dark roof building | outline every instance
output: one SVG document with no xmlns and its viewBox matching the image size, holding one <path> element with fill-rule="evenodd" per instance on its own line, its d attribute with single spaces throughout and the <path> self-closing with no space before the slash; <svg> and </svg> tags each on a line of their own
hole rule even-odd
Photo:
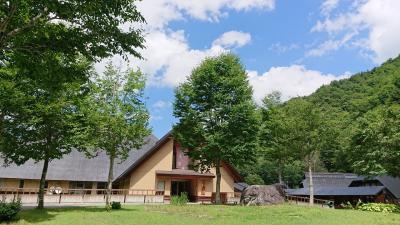
<svg viewBox="0 0 400 225">
<path fill-rule="evenodd" d="M 236 192 L 241 192 L 249 186 L 247 183 L 241 182 L 236 183 L 234 184 L 234 188 Z"/>
<path fill-rule="evenodd" d="M 371 178 L 350 173 L 314 173 L 313 176 L 314 195 L 316 198 L 336 201 L 335 205 L 345 202 L 352 202 L 354 203 L 360 200 L 364 202 L 398 202 L 400 198 L 400 179 L 388 176 L 381 176 L 371 177 Z M 294 196 L 308 196 L 310 192 L 308 187 L 309 179 L 309 175 L 307 172 L 301 184 L 299 189 L 287 189 L 287 194 Z"/>
<path fill-rule="evenodd" d="M 106 182 L 108 175 L 109 159 L 105 152 L 101 151 L 98 152 L 96 157 L 91 158 L 87 158 L 84 153 L 74 150 L 69 154 L 65 155 L 62 159 L 54 160 L 50 162 L 46 179 L 51 180 L 80 181 Z M 42 171 L 43 165 L 42 161 L 35 163 L 32 159 L 19 166 L 12 164 L 7 166 L 3 165 L 0 168 L 0 178 L 36 179 L 40 179 Z M 146 140 L 144 145 L 139 149 L 131 152 L 126 160 L 118 163 L 118 159 L 114 169 L 114 180 L 122 174 L 132 165 L 138 161 L 151 150 L 158 140 L 155 136 L 151 135 Z"/>
</svg>

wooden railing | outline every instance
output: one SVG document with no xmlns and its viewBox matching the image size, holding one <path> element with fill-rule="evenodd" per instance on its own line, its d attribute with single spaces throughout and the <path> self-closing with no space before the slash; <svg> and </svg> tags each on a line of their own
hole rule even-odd
<svg viewBox="0 0 400 225">
<path fill-rule="evenodd" d="M 302 197 L 298 196 L 286 195 L 285 198 L 288 202 L 292 202 L 298 204 L 304 203 L 305 204 L 309 204 L 310 202 L 310 198 L 308 197 Z M 330 200 L 319 199 L 315 199 L 314 197 L 314 204 L 319 205 L 320 205 L 323 207 L 334 207 L 334 202 Z"/>
<path fill-rule="evenodd" d="M 85 194 L 92 194 L 103 195 L 107 194 L 107 189 L 45 189 L 44 188 L 45 194 L 58 194 L 69 195 L 80 194 L 78 195 Z M 112 189 L 111 192 L 112 195 L 135 195 L 139 196 L 144 195 L 148 196 L 157 195 L 164 195 L 163 191 L 152 190 L 148 189 Z M 12 188 L 2 187 L 4 188 L 0 188 L 0 194 L 36 194 L 39 192 L 39 188 Z"/>
</svg>

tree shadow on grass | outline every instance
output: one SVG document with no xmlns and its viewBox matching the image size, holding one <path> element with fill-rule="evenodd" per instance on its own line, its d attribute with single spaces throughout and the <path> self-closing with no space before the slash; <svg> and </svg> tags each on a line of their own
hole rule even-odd
<svg viewBox="0 0 400 225">
<path fill-rule="evenodd" d="M 46 221 L 48 222 L 56 219 L 57 216 L 64 213 L 72 212 L 95 213 L 111 213 L 121 211 L 138 211 L 138 209 L 122 208 L 118 210 L 114 210 L 108 211 L 103 207 L 62 207 L 58 208 L 35 209 L 24 210 L 19 213 L 18 217 L 21 221 L 22 219 L 30 223 L 37 223 Z"/>
<path fill-rule="evenodd" d="M 45 221 L 49 221 L 53 220 L 56 216 L 57 215 L 49 214 L 47 209 L 31 209 L 29 210 L 22 210 L 17 216 L 17 220 L 22 220 L 22 219 L 30 223 L 37 223 Z"/>
<path fill-rule="evenodd" d="M 53 208 L 49 208 L 48 211 L 51 212 L 66 212 L 71 211 L 90 212 L 96 212 L 94 213 L 101 212 L 109 212 L 128 211 L 138 211 L 138 209 L 127 208 L 123 208 L 116 210 L 112 210 L 108 211 L 104 208 L 106 207 L 102 207 L 98 206 L 100 207 L 77 207 Z"/>
</svg>

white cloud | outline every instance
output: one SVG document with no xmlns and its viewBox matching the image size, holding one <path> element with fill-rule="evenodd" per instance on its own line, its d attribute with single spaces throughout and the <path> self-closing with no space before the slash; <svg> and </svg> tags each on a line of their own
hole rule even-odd
<svg viewBox="0 0 400 225">
<path fill-rule="evenodd" d="M 244 11 L 252 9 L 272 10 L 275 6 L 275 0 L 197 0 L 193 1 L 187 0 L 146 0 L 137 3 L 138 9 L 142 12 L 148 23 L 148 25 L 154 28 L 161 28 L 165 26 L 170 22 L 176 20 L 182 20 L 188 17 L 193 18 L 198 20 L 217 21 L 228 13 L 227 10 Z"/>
<path fill-rule="evenodd" d="M 157 109 L 163 109 L 171 106 L 171 102 L 162 100 L 159 100 L 155 102 L 152 106 L 152 108 Z"/>
<path fill-rule="evenodd" d="M 126 66 L 127 63 L 139 67 L 143 73 L 147 74 L 147 84 L 153 86 L 161 86 L 174 87 L 186 80 L 186 77 L 191 74 L 192 69 L 204 59 L 209 56 L 215 56 L 226 51 L 226 49 L 218 45 L 214 45 L 207 49 L 191 49 L 185 35 L 184 30 L 172 31 L 168 31 L 155 30 L 146 35 L 146 48 L 140 51 L 145 60 L 140 60 L 131 56 L 128 57 L 128 62 L 124 62 L 120 56 L 116 55 L 111 58 L 112 62 L 116 65 Z M 104 68 L 108 59 L 96 64 L 96 71 L 100 73 L 104 71 Z"/>
<path fill-rule="evenodd" d="M 142 51 L 142 56 L 147 59 L 143 61 L 135 60 L 136 64 L 145 73 L 149 76 L 149 84 L 155 86 L 163 86 L 174 87 L 186 80 L 186 77 L 191 74 L 192 69 L 196 66 L 205 58 L 210 56 L 214 56 L 227 51 L 233 47 L 240 47 L 247 43 L 247 39 L 251 39 L 251 35 L 238 32 L 228 32 L 221 35 L 217 40 L 222 40 L 220 41 L 214 41 L 211 47 L 206 49 L 191 49 L 185 36 L 184 31 L 180 30 L 173 32 L 154 31 L 146 37 L 147 48 Z M 228 34 L 237 34 L 235 35 L 225 35 Z"/>
<path fill-rule="evenodd" d="M 349 77 L 347 73 L 341 76 L 337 76 L 330 74 L 324 74 L 318 71 L 306 69 L 303 65 L 294 65 L 287 67 L 273 67 L 268 71 L 263 74 L 260 74 L 256 71 L 248 71 L 248 76 L 249 82 L 252 86 L 254 91 L 254 98 L 257 103 L 261 103 L 261 100 L 268 94 L 274 91 L 278 91 L 281 92 L 283 100 L 287 100 L 293 97 L 309 95 L 318 89 L 322 85 L 328 84 L 332 81 Z"/>
<path fill-rule="evenodd" d="M 143 56 L 148 60 L 138 62 L 143 71 L 150 76 L 149 85 L 166 86 L 173 87 L 186 80 L 186 78 L 191 72 L 193 68 L 208 56 L 214 56 L 226 51 L 222 46 L 214 45 L 208 49 L 191 49 L 183 31 L 179 31 L 167 33 L 161 32 L 154 32 L 149 35 L 147 39 L 147 47 L 143 52 Z"/>
<path fill-rule="evenodd" d="M 232 48 L 241 47 L 251 42 L 251 36 L 249 33 L 245 33 L 240 31 L 228 31 L 230 32 L 226 32 L 218 38 L 213 42 L 213 46 L 220 46 L 226 48 Z"/>
<path fill-rule="evenodd" d="M 327 15 L 329 15 L 331 11 L 337 7 L 339 3 L 339 0 L 325 0 L 322 5 L 321 8 L 321 10 L 322 14 Z"/>
<path fill-rule="evenodd" d="M 280 53 L 284 53 L 292 50 L 298 49 L 300 46 L 296 44 L 293 43 L 288 45 L 281 44 L 280 42 L 276 43 L 275 43 L 270 46 L 269 49 L 269 50 L 282 54 Z"/>
<path fill-rule="evenodd" d="M 355 32 L 361 35 L 357 35 L 346 41 L 348 42 L 353 41 L 357 47 L 361 47 L 362 50 L 366 50 L 372 52 L 371 58 L 377 63 L 381 63 L 389 58 L 396 57 L 400 52 L 400 45 L 397 43 L 400 38 L 400 1 L 396 0 L 366 0 L 362 1 L 358 1 L 353 7 L 350 7 L 350 11 L 342 13 L 333 19 L 329 17 L 322 21 L 318 21 L 316 25 L 312 29 L 313 32 L 327 31 L 330 35 L 340 39 L 340 36 Z M 367 31 L 367 37 L 362 36 L 363 31 Z M 357 43 L 364 43 L 363 47 Z"/>
<path fill-rule="evenodd" d="M 315 48 L 314 48 L 310 50 L 306 53 L 306 56 L 322 56 L 331 51 L 337 50 L 346 44 L 352 37 L 356 35 L 356 33 L 347 33 L 342 39 L 338 40 L 328 40 L 324 42 Z"/>
</svg>

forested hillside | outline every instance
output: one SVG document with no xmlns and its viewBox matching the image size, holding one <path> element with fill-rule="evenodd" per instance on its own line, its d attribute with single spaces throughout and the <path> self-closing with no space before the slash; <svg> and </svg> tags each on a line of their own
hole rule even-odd
<svg viewBox="0 0 400 225">
<path fill-rule="evenodd" d="M 356 143 L 355 137 L 358 133 L 367 131 L 361 129 L 362 123 L 380 123 L 385 121 L 377 121 L 379 118 L 371 118 L 371 114 L 381 114 L 385 111 L 393 109 L 398 106 L 400 97 L 400 57 L 397 58 L 389 60 L 380 66 L 375 68 L 370 71 L 356 74 L 348 79 L 333 82 L 329 85 L 323 86 L 310 96 L 303 98 L 316 105 L 322 110 L 332 129 L 336 129 L 337 134 L 337 139 L 331 149 L 324 149 L 321 153 L 321 159 L 328 170 L 333 171 L 354 172 L 354 158 L 358 156 L 353 154 L 359 144 L 364 148 L 373 148 L 367 143 Z M 372 132 L 379 132 L 376 126 Z M 374 133 L 375 138 L 379 137 L 379 133 Z M 386 136 L 380 138 L 390 138 Z M 380 157 L 379 154 L 375 157 Z"/>
<path fill-rule="evenodd" d="M 348 79 L 334 81 L 329 85 L 324 86 L 320 88 L 313 94 L 305 98 L 313 102 L 323 108 L 328 108 L 332 107 L 339 111 L 345 111 L 351 113 L 353 117 L 361 116 L 366 112 L 378 106 L 383 105 L 392 104 L 394 99 L 395 100 L 399 98 L 397 90 L 396 83 L 400 77 L 400 57 L 395 58 L 397 59 L 390 60 L 368 72 L 364 72 L 354 75 Z"/>
<path fill-rule="evenodd" d="M 400 175 L 400 65 L 400 57 L 396 57 L 369 71 L 356 74 L 347 79 L 333 82 L 320 88 L 310 96 L 292 99 L 286 102 L 281 102 L 279 93 L 274 93 L 266 97 L 260 111 L 262 123 L 259 140 L 260 146 L 260 156 L 257 163 L 241 170 L 248 183 L 274 183 L 282 181 L 291 186 L 296 186 L 301 179 L 310 161 L 314 164 L 313 171 L 352 172 L 368 175 L 385 174 Z M 306 148 L 318 150 L 311 157 L 305 158 L 303 154 Z M 318 116 L 314 118 L 309 117 L 310 112 Z M 308 112 L 303 110 L 308 107 L 313 107 Z M 306 128 L 311 122 L 316 126 Z"/>
</svg>

